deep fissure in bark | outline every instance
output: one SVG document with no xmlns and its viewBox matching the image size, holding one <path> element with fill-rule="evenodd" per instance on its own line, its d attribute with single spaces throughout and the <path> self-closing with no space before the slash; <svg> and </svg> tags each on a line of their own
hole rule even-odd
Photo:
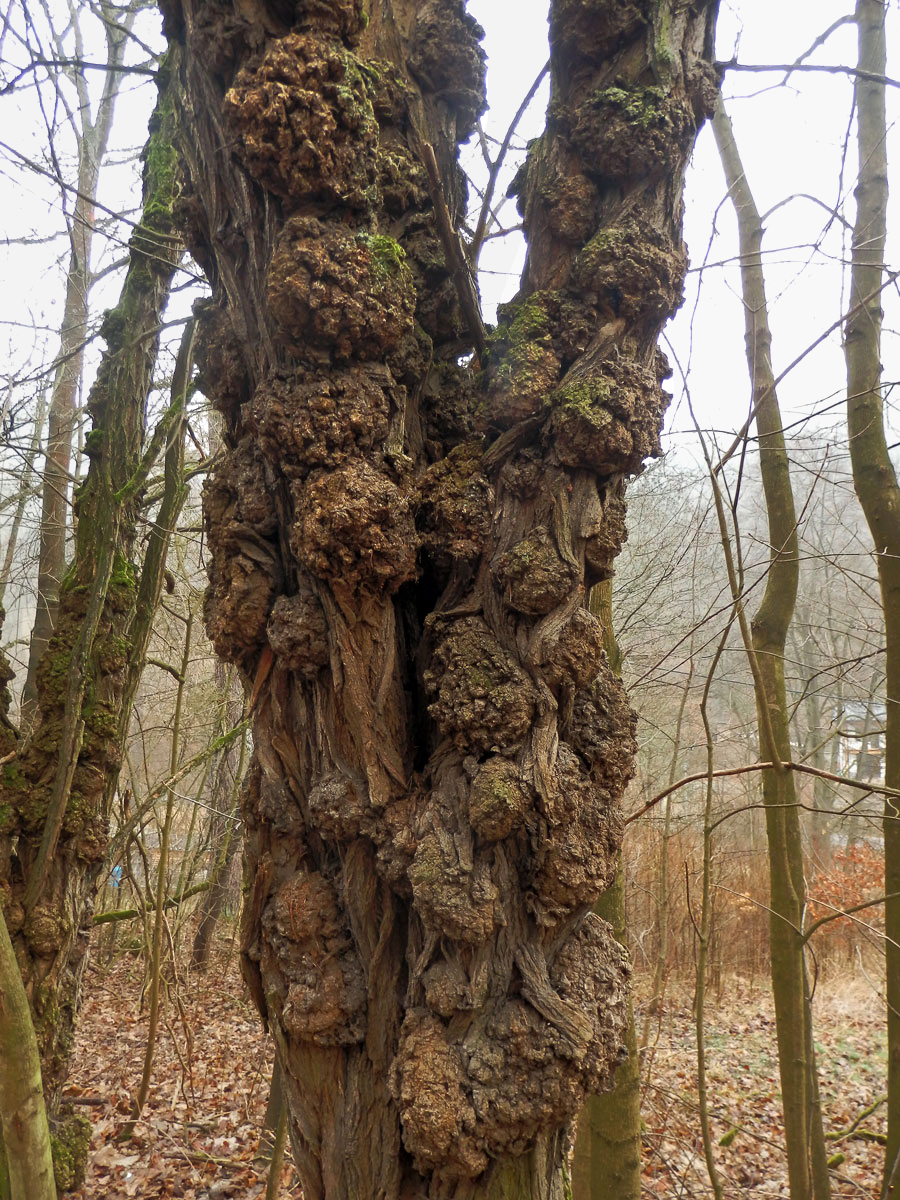
<svg viewBox="0 0 900 1200">
<path fill-rule="evenodd" d="M 634 716 L 603 655 L 602 627 L 586 606 L 586 588 L 609 575 L 624 533 L 623 479 L 657 451 L 667 367 L 654 342 L 682 295 L 681 190 L 686 156 L 717 91 L 709 65 L 715 4 L 554 3 L 551 16 L 553 89 L 548 123 L 517 183 L 531 248 L 520 294 L 491 335 L 482 372 L 463 365 L 471 344 L 435 224 L 422 150 L 432 145 L 451 220 L 459 223 L 465 189 L 455 157 L 484 103 L 480 32 L 459 0 L 379 0 L 365 19 L 360 1 L 267 3 L 240 17 L 207 0 L 165 3 L 167 34 L 184 45 L 182 151 L 191 185 L 181 211 L 190 246 L 214 285 L 198 331 L 203 384 L 224 416 L 227 453 L 204 494 L 211 558 L 206 623 L 219 653 L 239 665 L 255 698 L 255 755 L 243 791 L 248 892 L 243 931 L 244 973 L 278 1045 L 296 1159 L 306 1198 L 564 1196 L 567 1128 L 588 1093 L 609 1085 L 624 1040 L 628 968 L 622 948 L 590 907 L 612 880 L 621 830 L 616 804 L 633 768 Z"/>
</svg>

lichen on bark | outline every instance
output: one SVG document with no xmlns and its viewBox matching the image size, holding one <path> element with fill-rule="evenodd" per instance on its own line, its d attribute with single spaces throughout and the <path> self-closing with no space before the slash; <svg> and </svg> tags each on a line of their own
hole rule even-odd
<svg viewBox="0 0 900 1200">
<path fill-rule="evenodd" d="M 567 1127 L 590 1090 L 608 1086 L 624 1040 L 628 967 L 619 945 L 589 908 L 612 878 L 622 828 L 617 804 L 633 768 L 634 720 L 585 602 L 588 587 L 609 575 L 624 534 L 623 480 L 657 451 L 666 370 L 654 339 L 681 296 L 680 190 L 687 150 L 709 101 L 713 2 L 677 9 L 682 59 L 663 89 L 655 76 L 652 18 L 643 4 L 557 0 L 551 8 L 553 86 L 549 121 L 517 183 L 530 249 L 521 292 L 491 335 L 480 374 L 464 364 L 471 345 L 439 238 L 421 157 L 423 141 L 433 145 L 451 221 L 460 224 L 465 191 L 456 156 L 485 100 L 480 31 L 460 0 L 372 0 L 367 28 L 357 27 L 347 6 L 261 4 L 240 28 L 209 0 L 167 0 L 167 26 L 186 46 L 184 91 L 195 119 L 181 146 L 191 179 L 185 234 L 215 285 L 201 324 L 203 382 L 227 418 L 227 454 L 208 485 L 206 507 L 212 557 L 207 620 L 218 648 L 239 664 L 255 694 L 255 763 L 244 792 L 248 895 L 243 934 L 244 975 L 274 1032 L 291 1110 L 295 1157 L 308 1200 L 424 1195 L 486 1198 L 510 1194 L 563 1200 Z M 614 119 L 622 144 L 603 133 Z"/>
</svg>

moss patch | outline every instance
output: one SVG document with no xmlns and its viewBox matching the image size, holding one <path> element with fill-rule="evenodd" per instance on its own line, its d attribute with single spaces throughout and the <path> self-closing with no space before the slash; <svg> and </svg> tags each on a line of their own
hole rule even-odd
<svg viewBox="0 0 900 1200">
<path fill-rule="evenodd" d="M 396 277 L 408 269 L 406 265 L 406 253 L 395 238 L 385 235 L 371 235 L 364 233 L 359 233 L 356 240 L 369 250 L 372 261 L 372 273 L 377 276 Z"/>
<path fill-rule="evenodd" d="M 591 176 L 621 180 L 655 175 L 668 168 L 694 136 L 696 121 L 690 102 L 683 96 L 673 94 L 660 86 L 628 86 L 620 83 L 595 93 L 579 106 L 572 119 L 566 117 L 574 144 L 584 161 L 584 169 Z"/>
<path fill-rule="evenodd" d="M 55 1181 L 58 1193 L 68 1192 L 76 1189 L 84 1180 L 91 1137 L 91 1124 L 88 1118 L 74 1113 L 67 1116 L 50 1135 Z"/>
<path fill-rule="evenodd" d="M 500 428 L 507 428 L 535 414 L 540 408 L 559 377 L 560 361 L 553 344 L 554 325 L 552 310 L 558 308 L 558 292 L 537 292 L 502 309 L 500 322 L 489 338 L 488 351 L 488 394 L 480 415 L 487 424 Z"/>
</svg>

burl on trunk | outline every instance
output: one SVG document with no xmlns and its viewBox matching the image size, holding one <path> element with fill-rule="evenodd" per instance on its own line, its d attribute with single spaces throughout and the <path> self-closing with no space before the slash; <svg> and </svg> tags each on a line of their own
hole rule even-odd
<svg viewBox="0 0 900 1200">
<path fill-rule="evenodd" d="M 622 949 L 589 907 L 612 879 L 621 828 L 616 805 L 633 767 L 634 717 L 603 656 L 601 624 L 587 611 L 586 589 L 608 575 L 624 534 L 623 480 L 657 450 L 667 367 L 654 342 L 680 298 L 685 262 L 679 231 L 684 163 L 716 91 L 709 63 L 715 3 L 558 0 L 551 9 L 552 91 L 548 126 L 516 183 L 531 248 L 521 290 L 478 356 L 434 220 L 436 202 L 459 224 L 466 194 L 456 155 L 485 105 L 481 30 L 456 0 L 268 0 L 256 4 L 166 0 L 167 34 L 185 47 L 181 146 L 190 183 L 180 211 L 190 245 L 214 287 L 199 330 L 202 383 L 225 417 L 227 452 L 205 492 L 211 561 L 206 623 L 219 652 L 241 667 L 254 701 L 255 758 L 244 793 L 248 882 L 242 951 L 246 977 L 277 1042 L 305 1200 L 564 1196 L 569 1125 L 588 1093 L 609 1086 L 622 1047 L 628 967 Z M 422 161 L 431 145 L 444 187 L 439 201 Z"/>
</svg>

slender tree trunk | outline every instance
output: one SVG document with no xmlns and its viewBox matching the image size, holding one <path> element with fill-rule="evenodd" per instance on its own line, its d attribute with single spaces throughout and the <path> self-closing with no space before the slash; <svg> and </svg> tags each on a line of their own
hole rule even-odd
<svg viewBox="0 0 900 1200">
<path fill-rule="evenodd" d="M 42 438 L 43 427 L 47 414 L 46 388 L 40 392 L 37 410 L 34 417 L 34 428 L 30 444 L 25 456 L 21 474 L 19 494 L 17 498 L 15 511 L 10 525 L 4 550 L 2 567 L 0 567 L 0 605 L 2 605 L 11 576 L 19 535 L 31 492 L 34 476 L 34 470 Z"/>
<path fill-rule="evenodd" d="M 269 1163 L 265 1196 L 265 1200 L 278 1200 L 281 1193 L 281 1178 L 284 1162 L 287 1140 L 288 1119 L 286 1107 L 282 1106 L 278 1116 L 271 1156 Z"/>
<path fill-rule="evenodd" d="M 6 922 L 0 908 L 0 1176 L 0 1194 L 7 1194 L 10 1200 L 56 1200 L 49 1128 L 43 1095 L 38 1047 L 27 999 Z"/>
<path fill-rule="evenodd" d="M 725 1192 L 715 1159 L 710 1116 L 705 1033 L 705 1007 L 708 974 L 710 935 L 712 927 L 713 801 L 714 742 L 709 716 L 709 700 L 713 681 L 737 611 L 736 602 L 707 672 L 700 705 L 700 713 L 704 729 L 707 773 L 703 819 L 702 864 L 702 888 L 698 921 L 691 917 L 696 937 L 696 959 L 694 1009 L 698 1087 L 698 1112 L 705 1162 L 715 1200 L 721 1200 Z"/>
<path fill-rule="evenodd" d="M 149 966 L 149 999 L 147 1040 L 141 1078 L 129 1120 L 119 1136 L 123 1139 L 131 1137 L 149 1095 L 159 1022 L 166 898 L 168 883 L 168 858 L 175 802 L 175 792 L 171 787 L 166 789 L 166 808 L 160 835 L 156 877 L 155 914 Z M 182 720 L 185 689 L 192 645 L 193 613 L 189 608 L 186 620 L 181 663 L 177 675 L 178 683 L 171 735 L 169 771 L 170 776 L 174 775 L 179 763 L 182 749 Z"/>
<path fill-rule="evenodd" d="M 200 916 L 192 947 L 192 964 L 198 969 L 205 969 L 208 963 L 213 936 L 227 897 L 230 866 L 242 841 L 237 828 L 240 784 L 243 774 L 247 738 L 243 737 L 238 745 L 233 743 L 221 751 L 214 766 L 211 805 L 214 809 L 210 821 L 209 872 L 209 889 L 200 905 Z M 220 706 L 222 717 L 218 731 L 219 735 L 236 726 L 241 718 L 241 701 L 235 694 L 231 677 L 221 660 L 217 660 L 215 667 L 216 686 L 222 699 Z"/>
<path fill-rule="evenodd" d="M 223 27 L 220 10 L 199 0 L 171 1 L 166 28 L 185 45 L 185 157 L 194 193 L 186 212 L 190 241 L 215 286 L 200 334 L 203 380 L 226 416 L 229 453 L 205 492 L 212 562 L 206 621 L 218 651 L 240 665 L 251 693 L 256 751 L 243 801 L 249 891 L 242 942 L 244 973 L 275 1038 L 305 1200 L 400 1198 L 563 1200 L 570 1124 L 587 1094 L 609 1086 L 627 1026 L 626 959 L 610 928 L 589 910 L 613 879 L 620 832 L 617 801 L 633 767 L 632 713 L 603 657 L 602 625 L 585 607 L 587 587 L 608 576 L 623 533 L 622 480 L 657 451 L 666 367 L 655 346 L 661 324 L 679 302 L 685 259 L 680 239 L 682 175 L 694 134 L 716 95 L 709 62 L 715 5 L 654 4 L 652 25 L 636 6 L 551 5 L 552 120 L 518 181 L 530 249 L 521 292 L 487 340 L 456 232 L 464 204 L 456 154 L 483 104 L 483 57 L 462 0 L 375 0 L 364 24 L 359 3 L 258 5 L 248 25 Z"/>
<path fill-rule="evenodd" d="M 845 327 L 845 352 L 848 380 L 848 429 L 854 485 L 875 545 L 885 631 L 886 681 L 885 785 L 892 788 L 900 787 L 900 490 L 885 438 L 881 373 L 881 330 L 883 316 L 880 289 L 883 282 L 888 190 L 884 72 L 886 67 L 885 22 L 887 7 L 883 0 L 858 0 L 856 7 L 860 70 L 867 74 L 856 81 L 859 169 L 856 193 L 857 213 L 853 239 L 850 302 L 851 313 Z M 888 1135 L 886 1147 L 886 1183 L 900 1150 L 900 899 L 900 814 L 895 803 L 886 799 L 884 817 L 886 987 L 888 1046 Z"/>
<path fill-rule="evenodd" d="M 579 1120 L 573 1160 L 573 1195 L 576 1200 L 641 1200 L 641 1141 L 640 1086 L 641 1069 L 632 1005 L 629 997 L 625 1045 L 628 1057 L 616 1070 L 613 1090 L 589 1098 Z M 620 852 L 614 881 L 594 906 L 594 913 L 608 922 L 621 945 L 626 946 L 625 875 L 622 852 Z M 612 612 L 612 580 L 605 580 L 593 589 L 590 599 L 591 611 L 602 623 L 607 660 L 616 676 L 620 678 L 622 657 L 614 632 Z"/>
<path fill-rule="evenodd" d="M 58 621 L 39 671 L 36 715 L 30 735 L 20 740 L 17 757 L 0 768 L 0 881 L 8 897 L 7 918 L 32 1010 L 41 1056 L 44 1086 L 60 1152 L 56 1159 L 59 1186 L 73 1187 L 83 1166 L 90 1123 L 77 1116 L 63 1126 L 58 1104 L 67 1069 L 97 881 L 105 859 L 109 814 L 106 795 L 117 774 L 123 747 L 118 733 L 136 588 L 133 548 L 143 481 L 157 453 L 153 443 L 142 457 L 146 412 L 162 314 L 181 249 L 171 230 L 177 171 L 172 148 L 172 105 L 166 98 L 166 69 L 159 75 L 162 94 L 145 154 L 144 217 L 132 236 L 130 263 L 119 304 L 106 317 L 103 331 L 109 346 L 87 404 L 94 425 L 87 444 L 91 465 L 76 499 L 79 515 L 74 558 L 64 580 Z M 184 388 L 172 407 L 177 411 L 184 401 Z"/>
<path fill-rule="evenodd" d="M 770 877 L 770 955 L 790 1188 L 793 1200 L 828 1200 L 830 1189 L 821 1119 L 803 936 L 805 893 L 802 835 L 793 773 L 784 766 L 791 758 L 790 730 L 784 673 L 785 647 L 796 600 L 799 578 L 799 543 L 790 472 L 771 362 L 771 341 L 761 256 L 762 226 L 733 137 L 730 121 L 720 102 L 713 126 L 738 223 L 747 353 L 759 439 L 760 465 L 771 549 L 765 592 L 752 624 L 752 660 L 761 750 L 777 767 L 762 774 Z"/>
<path fill-rule="evenodd" d="M 805 736 L 797 735 L 802 751 L 803 761 L 822 771 L 834 770 L 832 759 L 833 747 L 838 740 L 834 725 L 834 695 L 820 696 L 812 685 L 816 668 L 808 637 L 798 630 L 798 622 L 796 614 L 791 629 L 794 659 L 803 667 L 806 687 L 802 708 L 806 715 Z M 812 788 L 814 812 L 809 814 L 808 822 L 817 869 L 828 868 L 831 862 L 831 843 L 833 820 L 831 813 L 832 786 L 826 779 L 814 778 Z M 809 626 L 809 613 L 800 623 L 800 630 Z M 795 708 L 795 719 L 799 721 L 800 705 Z"/>
<path fill-rule="evenodd" d="M 650 1023 L 657 1016 L 657 1029 L 662 1010 L 669 959 L 669 920 L 670 914 L 669 891 L 669 861 L 672 830 L 672 796 L 667 796 L 663 802 L 663 828 L 659 858 L 659 865 L 656 882 L 658 887 L 656 903 L 657 923 L 657 949 L 651 993 L 640 1039 L 640 1046 L 644 1051 L 648 1047 Z M 692 644 L 687 678 L 683 682 L 672 740 L 672 747 L 667 786 L 672 787 L 678 777 L 678 770 L 683 722 L 694 673 L 694 655 Z M 649 1078 L 650 1070 L 649 1065 L 647 1072 Z"/>
<path fill-rule="evenodd" d="M 260 1143 L 257 1153 L 257 1158 L 264 1159 L 271 1159 L 278 1129 L 284 1109 L 284 1102 L 280 1068 L 276 1057 L 271 1075 L 269 1093 Z"/>
</svg>

